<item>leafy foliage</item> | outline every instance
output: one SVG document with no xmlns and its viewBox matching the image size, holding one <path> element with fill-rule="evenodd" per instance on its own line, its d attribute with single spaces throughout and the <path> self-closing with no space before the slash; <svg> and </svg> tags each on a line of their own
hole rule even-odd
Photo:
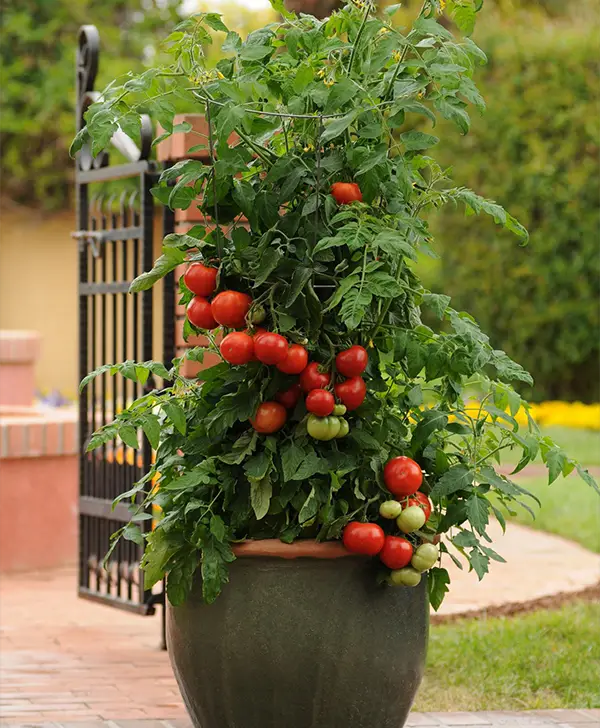
<svg viewBox="0 0 600 728">
<path fill-rule="evenodd" d="M 1 100 L 0 137 L 3 149 L 1 168 L 4 194 L 19 202 L 37 203 L 46 208 L 64 207 L 69 195 L 71 162 L 68 153 L 68 145 L 73 132 L 74 116 L 74 64 L 77 34 L 80 26 L 92 22 L 97 25 L 101 35 L 103 49 L 100 64 L 100 79 L 108 80 L 130 69 L 141 70 L 147 62 L 154 61 L 156 46 L 155 38 L 178 19 L 179 1 L 108 0 L 98 3 L 87 0 L 23 0 L 17 3 L 6 3 L 2 10 L 2 26 L 3 40 L 0 52 Z"/>
<path fill-rule="evenodd" d="M 377 520 L 380 501 L 390 498 L 382 483 L 382 466 L 392 455 L 409 454 L 422 466 L 434 511 L 426 526 L 410 538 L 427 541 L 447 533 L 442 550 L 483 577 L 491 560 L 503 560 L 490 547 L 486 527 L 497 502 L 530 509 L 531 494 L 493 468 L 503 450 L 520 450 L 519 470 L 541 453 L 552 480 L 578 466 L 547 437 L 542 437 L 531 418 L 523 433 L 513 415 L 528 408 L 509 383 L 531 381 L 529 373 L 492 345 L 471 316 L 452 307 L 449 297 L 425 289 L 413 270 L 417 253 L 433 251 L 426 213 L 451 201 L 488 216 L 525 243 L 526 230 L 497 204 L 453 184 L 428 152 L 438 138 L 406 129 L 405 122 L 415 116 L 450 118 L 462 133 L 469 127 L 468 104 L 482 105 L 471 76 L 483 55 L 471 40 L 458 40 L 436 20 L 437 3 L 426 3 L 407 33 L 351 3 L 323 23 L 309 16 L 290 17 L 241 38 L 223 26 L 219 15 L 203 13 L 180 24 L 170 37 L 173 62 L 110 87 L 88 113 L 86 130 L 73 143 L 74 152 L 88 135 L 99 150 L 105 138 L 105 127 L 137 113 L 141 97 L 169 131 L 171 99 L 187 99 L 211 119 L 216 164 L 185 162 L 165 172 L 154 194 L 174 207 L 187 208 L 200 193 L 202 211 L 219 219 L 216 228 L 197 226 L 183 236 L 169 236 L 154 269 L 134 281 L 133 290 L 145 289 L 185 258 L 220 262 L 219 288 L 245 291 L 254 299 L 247 321 L 259 305 L 267 312 L 266 326 L 307 347 L 313 360 L 335 373 L 335 354 L 356 342 L 368 348 L 367 399 L 350 417 L 350 436 L 325 443 L 307 436 L 305 407 L 301 401 L 278 434 L 259 436 L 249 423 L 259 404 L 292 385 L 295 379 L 255 362 L 237 368 L 223 362 L 202 371 L 202 382 L 182 377 L 179 359 L 168 374 L 155 372 L 173 385 L 145 394 L 96 434 L 90 448 L 117 436 L 130 443 L 139 427 L 154 438 L 157 419 L 161 432 L 154 465 L 141 484 L 156 482 L 145 500 L 161 506 L 164 516 L 147 540 L 144 562 L 148 587 L 168 573 L 170 601 L 180 604 L 200 563 L 205 601 L 214 601 L 226 579 L 234 541 L 277 537 L 288 543 L 297 538 L 337 539 L 350 520 Z M 228 56 L 211 72 L 203 66 L 202 43 L 210 38 L 209 29 L 224 32 Z M 364 201 L 339 208 L 329 191 L 332 182 L 346 180 L 359 182 Z M 437 608 L 447 590 L 448 574 L 441 566 L 431 573 L 430 600 Z M 467 388 L 479 390 L 480 404 L 474 411 L 464 403 Z M 437 328 L 423 324 L 420 307 L 431 309 Z M 147 378 L 149 363 L 121 372 Z M 186 356 L 201 360 L 204 349 L 195 348 Z M 177 187 L 194 189 L 190 197 L 176 194 Z M 218 352 L 212 332 L 206 350 Z M 183 304 L 192 294 L 180 283 Z"/>
</svg>

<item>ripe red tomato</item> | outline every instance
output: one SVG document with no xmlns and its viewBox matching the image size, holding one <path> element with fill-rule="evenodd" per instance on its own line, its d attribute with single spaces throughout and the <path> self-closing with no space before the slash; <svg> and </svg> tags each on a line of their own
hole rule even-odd
<svg viewBox="0 0 600 728">
<path fill-rule="evenodd" d="M 224 337 L 220 344 L 220 350 L 221 354 L 226 361 L 235 365 L 242 365 L 247 363 L 254 358 L 254 342 L 252 337 L 242 332 L 233 332 Z"/>
<path fill-rule="evenodd" d="M 423 510 L 427 521 L 431 515 L 432 509 L 432 504 L 429 498 L 423 492 L 417 491 L 414 495 L 410 497 L 407 501 L 402 504 L 403 509 L 407 508 L 407 507 L 416 505 L 421 507 Z"/>
<path fill-rule="evenodd" d="M 288 341 L 281 335 L 271 332 L 266 332 L 255 339 L 255 353 L 258 360 L 267 365 L 275 365 L 286 359 L 288 352 Z"/>
<path fill-rule="evenodd" d="M 381 527 L 377 524 L 369 523 L 351 522 L 344 528 L 343 535 L 343 542 L 346 549 L 354 553 L 363 554 L 373 556 L 379 553 L 382 549 L 386 540 L 385 535 Z"/>
<path fill-rule="evenodd" d="M 359 201 L 362 202 L 362 194 L 359 185 L 356 183 L 336 182 L 331 187 L 331 194 L 339 205 L 348 204 L 355 201 Z"/>
<path fill-rule="evenodd" d="M 325 417 L 331 414 L 335 405 L 335 400 L 332 393 L 323 389 L 313 389 L 308 394 L 306 398 L 306 407 L 308 411 L 320 417 Z"/>
<path fill-rule="evenodd" d="M 216 286 L 216 281 L 218 273 L 218 269 L 213 267 L 208 267 L 199 262 L 192 262 L 184 274 L 184 282 L 187 288 L 195 294 L 200 296 L 209 297 L 214 293 Z"/>
<path fill-rule="evenodd" d="M 218 325 L 212 314 L 212 310 L 210 302 L 206 298 L 199 296 L 194 296 L 188 305 L 186 311 L 189 321 L 198 328 L 208 330 L 216 329 Z"/>
<path fill-rule="evenodd" d="M 302 394 L 302 388 L 298 382 L 288 389 L 278 393 L 275 395 L 275 399 L 287 409 L 294 409 Z"/>
<path fill-rule="evenodd" d="M 336 395 L 341 402 L 346 406 L 349 411 L 356 409 L 362 404 L 365 398 L 367 389 L 364 380 L 359 376 L 354 376 L 341 383 L 335 385 L 334 389 Z"/>
<path fill-rule="evenodd" d="M 253 427 L 258 433 L 265 434 L 270 434 L 279 430 L 285 424 L 287 417 L 287 413 L 285 408 L 281 403 L 270 401 L 259 404 L 255 417 L 250 420 Z"/>
<path fill-rule="evenodd" d="M 253 336 L 255 343 L 259 337 L 266 333 L 268 333 L 267 330 L 261 327 L 255 327 L 253 331 Z"/>
<path fill-rule="evenodd" d="M 306 367 L 308 362 L 308 353 L 305 348 L 297 344 L 291 344 L 288 350 L 286 358 L 276 365 L 281 372 L 292 375 L 300 374 Z"/>
<path fill-rule="evenodd" d="M 319 372 L 319 364 L 315 362 L 312 362 L 304 369 L 300 376 L 300 383 L 304 392 L 309 392 L 314 389 L 323 388 L 329 384 L 332 376 L 327 372 L 323 373 Z"/>
<path fill-rule="evenodd" d="M 422 483 L 423 477 L 420 466 L 411 458 L 404 456 L 400 456 L 392 459 L 387 462 L 384 468 L 384 482 L 389 491 L 397 497 L 404 497 L 412 495 L 418 490 Z"/>
<path fill-rule="evenodd" d="M 337 354 L 336 359 L 336 368 L 339 373 L 346 377 L 354 377 L 363 373 L 367 367 L 368 361 L 368 353 L 364 347 L 358 345 L 354 345 L 348 349 Z"/>
<path fill-rule="evenodd" d="M 212 300 L 211 307 L 213 318 L 220 324 L 232 328 L 244 328 L 246 324 L 245 319 L 252 303 L 251 297 L 246 294 L 236 291 L 228 290 L 220 293 Z"/>
<path fill-rule="evenodd" d="M 407 539 L 395 536 L 387 536 L 379 555 L 382 562 L 389 568 L 394 570 L 403 568 L 409 564 L 413 555 L 413 547 Z"/>
</svg>

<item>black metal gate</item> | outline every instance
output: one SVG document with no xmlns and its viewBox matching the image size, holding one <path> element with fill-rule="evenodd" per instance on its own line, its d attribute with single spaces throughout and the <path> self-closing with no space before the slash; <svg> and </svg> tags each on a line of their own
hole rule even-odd
<svg viewBox="0 0 600 728">
<path fill-rule="evenodd" d="M 173 355 L 174 294 L 172 277 L 166 281 L 163 293 L 165 324 L 159 343 L 153 336 L 153 290 L 129 295 L 129 285 L 136 276 L 152 267 L 155 206 L 150 191 L 159 173 L 158 166 L 149 159 L 153 133 L 149 118 L 144 118 L 139 149 L 119 130 L 110 142 L 124 162 L 110 165 L 107 151 L 93 159 L 90 148 L 83 148 L 77 156 L 75 177 L 78 229 L 74 235 L 79 245 L 79 372 L 82 377 L 104 363 L 147 360 L 160 356 L 169 362 Z M 105 374 L 95 379 L 82 393 L 79 400 L 80 490 L 80 524 L 79 595 L 145 615 L 154 613 L 156 603 L 163 602 L 164 596 L 144 589 L 140 567 L 141 547 L 130 541 L 121 541 L 112 554 L 106 569 L 102 565 L 109 547 L 111 534 L 131 518 L 126 505 L 120 504 L 113 510 L 111 504 L 114 498 L 130 488 L 150 468 L 152 453 L 147 442 L 137 451 L 118 440 L 90 453 L 84 451 L 93 430 L 112 420 L 113 416 L 144 391 L 142 386 L 130 380 Z M 77 129 L 82 128 L 84 111 L 99 95 L 92 90 L 98 66 L 99 36 L 96 27 L 90 25 L 81 27 L 77 63 Z M 172 215 L 164 213 L 165 233 L 172 229 Z M 151 529 L 152 520 L 141 522 L 142 528 Z M 154 384 L 151 377 L 145 387 L 153 388 Z"/>
</svg>

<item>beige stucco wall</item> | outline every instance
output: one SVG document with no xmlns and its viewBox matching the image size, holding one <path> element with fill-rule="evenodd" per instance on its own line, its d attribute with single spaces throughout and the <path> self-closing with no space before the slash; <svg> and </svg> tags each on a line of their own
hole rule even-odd
<svg viewBox="0 0 600 728">
<path fill-rule="evenodd" d="M 0 208 L 0 329 L 31 329 L 39 331 L 42 337 L 42 350 L 36 374 L 36 384 L 43 393 L 56 389 L 70 398 L 75 398 L 78 383 L 77 326 L 78 307 L 77 286 L 77 245 L 70 234 L 75 228 L 75 217 L 72 211 L 51 214 L 36 210 L 11 206 Z M 160 298 L 157 290 L 154 325 L 157 342 L 162 325 Z M 158 219 L 155 237 L 155 250 L 159 250 L 161 233 Z M 158 347 L 155 356 L 160 354 Z"/>
</svg>

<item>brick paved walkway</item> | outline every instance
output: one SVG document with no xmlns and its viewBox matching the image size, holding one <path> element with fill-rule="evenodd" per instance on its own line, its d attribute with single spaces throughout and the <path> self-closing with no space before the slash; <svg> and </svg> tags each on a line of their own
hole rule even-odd
<svg viewBox="0 0 600 728">
<path fill-rule="evenodd" d="M 166 653 L 159 650 L 159 618 L 144 618 L 77 598 L 74 569 L 57 572 L 4 576 L 0 580 L 0 720 L 23 724 L 42 722 L 63 723 L 110 720 L 128 721 L 150 719 L 155 721 L 185 719 L 185 713 Z M 580 547 L 552 536 L 511 525 L 507 535 L 496 546 L 507 559 L 507 565 L 495 564 L 485 581 L 479 584 L 473 574 L 457 572 L 451 593 L 442 610 L 447 615 L 488 607 L 505 602 L 523 601 L 559 591 L 573 591 L 597 582 L 600 571 L 600 557 L 590 554 Z M 140 728 L 162 728 L 159 723 L 140 724 Z M 575 713 L 560 723 L 577 722 Z M 538 713 L 529 715 L 528 721 L 539 721 Z M 122 728 L 136 728 L 132 722 Z M 599 718 L 594 714 L 588 723 Z M 420 721 L 434 719 L 419 717 Z"/>
<path fill-rule="evenodd" d="M 560 728 L 598 728 L 600 724 L 600 710 L 544 710 L 520 712 L 506 711 L 466 713 L 457 712 L 441 713 L 411 713 L 405 728 Z M 193 728 L 190 719 L 160 720 L 134 720 L 58 722 L 53 721 L 17 723 L 0 720 L 0 725 L 22 726 L 22 728 L 31 728 L 35 726 L 41 728 Z"/>
</svg>

